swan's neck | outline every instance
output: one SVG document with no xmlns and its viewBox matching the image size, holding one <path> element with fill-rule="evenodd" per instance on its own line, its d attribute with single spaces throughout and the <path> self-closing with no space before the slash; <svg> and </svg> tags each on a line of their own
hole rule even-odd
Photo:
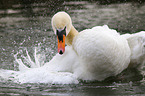
<svg viewBox="0 0 145 96">
<path fill-rule="evenodd" d="M 66 37 L 66 44 L 68 45 L 72 45 L 73 40 L 74 38 L 78 33 L 78 31 L 73 27 L 75 26 L 72 26 L 70 32 L 69 33 Z"/>
</svg>

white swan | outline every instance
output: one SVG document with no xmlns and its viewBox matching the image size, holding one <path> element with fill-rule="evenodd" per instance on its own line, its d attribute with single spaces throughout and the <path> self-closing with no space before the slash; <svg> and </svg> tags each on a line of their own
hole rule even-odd
<svg viewBox="0 0 145 96">
<path fill-rule="evenodd" d="M 79 62 L 78 67 L 79 68 L 72 68 L 75 70 L 72 70 L 74 74 L 75 72 L 78 74 L 76 74 L 79 79 L 88 80 L 97 80 L 101 81 L 110 76 L 114 76 L 118 74 L 126 68 L 128 67 L 130 60 L 130 54 L 131 56 L 130 48 L 126 39 L 119 34 L 114 30 L 109 29 L 107 26 L 99 27 L 95 27 L 91 29 L 87 29 L 79 33 L 78 34 L 77 30 L 73 27 L 72 22 L 70 17 L 67 13 L 63 12 L 59 12 L 55 14 L 52 19 L 52 26 L 54 31 L 57 36 L 58 40 L 58 52 L 61 54 L 65 53 L 65 45 L 64 47 L 65 39 L 66 36 L 66 43 L 67 45 L 72 47 L 72 51 L 74 51 L 77 57 L 77 61 Z M 71 57 L 68 59 L 71 60 Z"/>
<path fill-rule="evenodd" d="M 26 61 L 30 63 L 28 64 L 34 68 L 28 68 L 21 60 L 16 58 L 16 59 L 19 64 L 19 70 L 21 71 L 4 70 L 0 70 L 0 77 L 7 79 L 10 79 L 16 82 L 25 83 L 45 83 L 70 84 L 75 83 L 75 84 L 79 83 L 78 79 L 87 80 L 96 80 L 100 81 L 105 79 L 110 76 L 114 76 L 118 74 L 128 67 L 136 67 L 144 63 L 145 59 L 145 33 L 144 31 L 134 34 L 128 34 L 122 35 L 118 34 L 115 30 L 107 28 L 109 27 L 107 26 L 97 26 L 91 29 L 87 29 L 79 33 L 78 34 L 77 30 L 73 27 L 72 22 L 70 17 L 67 13 L 63 12 L 59 12 L 53 16 L 52 21 L 52 26 L 54 31 L 57 36 L 58 40 L 58 53 L 60 53 L 55 55 L 52 60 L 44 64 L 44 66 L 36 68 L 39 64 L 41 65 L 38 59 L 39 59 L 36 53 L 34 57 L 37 62 L 33 62 L 30 57 L 28 53 L 29 52 L 25 52 L 27 53 Z M 65 48 L 65 40 L 67 45 Z"/>
</svg>

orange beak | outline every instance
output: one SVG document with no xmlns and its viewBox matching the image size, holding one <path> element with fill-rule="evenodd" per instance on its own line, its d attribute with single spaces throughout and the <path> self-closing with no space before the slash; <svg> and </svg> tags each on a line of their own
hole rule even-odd
<svg viewBox="0 0 145 96">
<path fill-rule="evenodd" d="M 65 51 L 65 35 L 63 33 L 63 37 L 61 41 L 58 37 L 57 35 L 58 43 L 58 53 L 62 55 Z"/>
</svg>

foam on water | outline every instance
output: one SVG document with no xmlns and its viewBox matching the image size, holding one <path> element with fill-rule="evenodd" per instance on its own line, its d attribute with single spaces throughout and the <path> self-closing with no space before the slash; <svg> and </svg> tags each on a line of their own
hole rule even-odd
<svg viewBox="0 0 145 96">
<path fill-rule="evenodd" d="M 19 60 L 18 58 L 18 54 L 15 54 L 14 56 L 16 61 L 19 65 L 19 71 L 7 70 L 0 69 L 0 77 L 4 78 L 6 80 L 11 80 L 17 83 L 43 83 L 60 84 L 78 84 L 79 82 L 74 74 L 69 72 L 60 72 L 60 71 L 57 64 L 53 64 L 50 62 L 44 63 L 45 54 L 38 54 L 37 51 L 38 48 L 35 47 L 34 50 L 34 62 L 33 60 L 30 56 L 26 48 L 26 56 L 23 56 L 23 54 Z M 55 55 L 53 59 L 55 59 L 56 56 Z M 30 67 L 26 66 L 29 65 Z"/>
</svg>

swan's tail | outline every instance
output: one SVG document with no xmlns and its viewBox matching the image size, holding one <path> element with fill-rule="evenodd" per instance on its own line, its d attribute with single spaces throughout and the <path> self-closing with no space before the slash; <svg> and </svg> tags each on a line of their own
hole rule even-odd
<svg viewBox="0 0 145 96">
<path fill-rule="evenodd" d="M 131 51 L 131 59 L 129 67 L 136 67 L 140 68 L 140 64 L 141 65 L 145 63 L 145 31 L 143 31 L 133 34 L 125 34 L 121 36 L 125 37 L 128 41 L 128 43 L 130 47 Z"/>
</svg>

